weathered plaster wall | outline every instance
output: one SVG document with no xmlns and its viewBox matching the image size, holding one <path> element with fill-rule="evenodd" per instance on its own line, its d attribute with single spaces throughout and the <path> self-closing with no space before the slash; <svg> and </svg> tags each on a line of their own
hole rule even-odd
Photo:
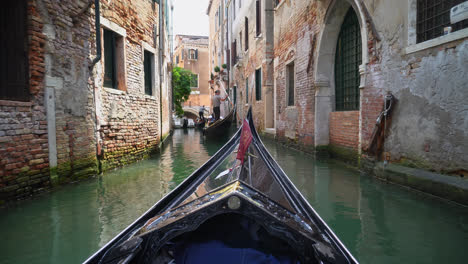
<svg viewBox="0 0 468 264">
<path fill-rule="evenodd" d="M 425 168 L 448 172 L 460 169 L 468 170 L 468 111 L 467 107 L 468 87 L 466 76 L 468 69 L 468 40 L 464 38 L 439 45 L 408 54 L 407 49 L 409 45 L 408 35 L 414 28 L 408 21 L 410 8 L 408 1 L 365 1 L 372 17 L 380 17 L 374 20 L 377 29 L 383 40 L 377 43 L 376 50 L 379 60 L 369 66 L 368 83 L 374 93 L 379 90 L 382 95 L 388 91 L 392 92 L 398 100 L 385 147 L 385 151 L 390 152 L 391 160 L 405 162 Z M 369 116 L 367 120 L 363 120 L 363 133 L 368 136 L 375 121 L 375 116 Z M 390 8 L 397 11 L 390 14 L 386 10 Z M 365 136 L 363 139 L 364 143 L 369 137 Z"/>
<path fill-rule="evenodd" d="M 46 69 L 45 85 L 48 92 L 47 104 L 55 104 L 47 114 L 49 124 L 55 122 L 55 144 L 48 144 L 52 150 L 56 149 L 56 156 L 50 151 L 51 162 L 56 158 L 56 164 L 50 164 L 53 172 L 52 180 L 62 182 L 97 174 L 96 150 L 94 132 L 93 103 L 92 94 L 93 88 L 89 73 L 91 26 L 90 15 L 93 14 L 93 9 L 89 9 L 79 16 L 75 15 L 88 3 L 84 1 L 79 1 L 72 4 L 68 2 L 48 0 L 37 0 L 38 6 L 44 22 L 44 33 L 47 37 L 45 61 Z M 54 140 L 51 134 L 49 139 Z"/>
<path fill-rule="evenodd" d="M 28 4 L 28 18 L 30 85 L 31 98 L 29 102 L 1 101 L 2 128 L 0 132 L 0 201 L 26 197 L 50 186 L 50 182 L 59 179 L 69 180 L 73 178 L 84 177 L 96 173 L 97 169 L 93 138 L 93 124 L 90 117 L 92 113 L 89 106 L 91 100 L 89 96 L 90 89 L 88 66 L 90 23 L 87 15 L 75 16 L 86 5 L 87 1 L 30 0 Z"/>
</svg>

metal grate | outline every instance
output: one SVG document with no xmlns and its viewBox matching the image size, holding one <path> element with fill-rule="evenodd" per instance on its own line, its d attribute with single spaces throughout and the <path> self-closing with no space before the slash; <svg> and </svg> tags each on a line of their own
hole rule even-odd
<svg viewBox="0 0 468 264">
<path fill-rule="evenodd" d="M 351 7 L 343 22 L 339 36 L 335 61 L 336 109 L 338 111 L 342 111 L 359 110 L 359 89 L 360 81 L 359 66 L 361 63 L 361 52 L 362 47 L 361 42 L 360 27 L 358 19 L 353 9 Z"/>
<path fill-rule="evenodd" d="M 417 0 L 417 43 L 418 43 L 442 36 L 444 33 L 444 28 L 448 26 L 452 26 L 452 32 L 458 30 L 468 27 L 468 20 L 461 21 L 455 24 L 450 24 L 450 9 L 455 6 L 467 0 Z"/>
</svg>

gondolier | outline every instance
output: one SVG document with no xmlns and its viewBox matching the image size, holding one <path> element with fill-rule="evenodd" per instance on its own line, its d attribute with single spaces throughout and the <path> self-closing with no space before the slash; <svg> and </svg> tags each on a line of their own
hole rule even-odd
<svg viewBox="0 0 468 264">
<path fill-rule="evenodd" d="M 212 98 L 213 111 L 215 119 L 215 121 L 219 119 L 220 117 L 220 107 L 221 101 L 225 101 L 228 97 L 228 95 L 227 94 L 225 98 L 221 97 L 220 92 L 221 91 L 217 90 L 216 89 L 215 94 Z"/>
<path fill-rule="evenodd" d="M 199 110 L 199 116 L 200 120 L 204 120 L 204 117 L 205 105 L 204 105 L 200 107 Z"/>
</svg>

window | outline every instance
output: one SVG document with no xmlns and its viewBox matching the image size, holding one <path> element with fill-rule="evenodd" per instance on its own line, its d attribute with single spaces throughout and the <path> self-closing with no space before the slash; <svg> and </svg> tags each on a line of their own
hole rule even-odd
<svg viewBox="0 0 468 264">
<path fill-rule="evenodd" d="M 417 0 L 417 43 L 423 42 L 443 35 L 445 27 L 451 26 L 453 31 L 459 30 L 468 27 L 468 20 L 461 21 L 457 23 L 453 24 L 450 23 L 450 12 L 451 8 L 466 1 L 467 0 L 439 0 L 435 1 L 431 0 Z"/>
<path fill-rule="evenodd" d="M 245 51 L 247 51 L 249 47 L 249 36 L 248 31 L 249 33 L 248 28 L 248 19 L 249 18 L 245 17 L 245 30 L 244 28 L 245 46 L 244 44 Z"/>
<path fill-rule="evenodd" d="M 237 86 L 233 86 L 233 103 L 236 104 L 237 102 Z"/>
<path fill-rule="evenodd" d="M 103 30 L 104 44 L 104 86 L 110 88 L 125 90 L 125 69 L 124 42 L 123 37 L 114 32 L 110 30 L 105 29 Z"/>
<path fill-rule="evenodd" d="M 104 86 L 111 88 L 117 88 L 116 82 L 116 66 L 115 37 L 115 33 L 109 30 L 104 29 Z"/>
<path fill-rule="evenodd" d="M 237 62 L 237 42 L 235 39 L 234 42 L 232 44 L 231 53 L 232 53 L 231 57 L 232 63 L 232 65 L 235 65 Z"/>
<path fill-rule="evenodd" d="M 262 78 L 261 69 L 257 69 L 255 72 L 255 90 L 256 100 L 259 101 L 261 100 L 262 86 Z"/>
<path fill-rule="evenodd" d="M 192 60 L 197 60 L 198 58 L 198 50 L 196 49 L 190 49 L 189 52 L 189 58 Z"/>
<path fill-rule="evenodd" d="M 256 36 L 259 36 L 261 33 L 261 0 L 256 0 Z"/>
<path fill-rule="evenodd" d="M 241 8 L 242 2 L 242 0 L 239 0 L 239 8 Z"/>
<path fill-rule="evenodd" d="M 153 72 L 154 55 L 150 52 L 145 50 L 144 53 L 144 78 L 145 94 L 149 95 L 153 95 L 153 78 L 154 70 Z"/>
<path fill-rule="evenodd" d="M 351 7 L 346 15 L 340 31 L 336 50 L 335 67 L 335 89 L 336 111 L 351 111 L 359 109 L 359 92 L 360 78 L 359 67 L 362 58 L 361 53 L 362 48 L 361 43 L 360 27 L 358 19 L 353 9 Z"/>
<path fill-rule="evenodd" d="M 218 9 L 218 15 L 219 13 L 218 20 L 218 26 L 221 26 L 222 17 L 221 6 L 219 6 Z"/>
<path fill-rule="evenodd" d="M 290 106 L 294 106 L 295 102 L 295 79 L 294 81 L 295 75 L 294 66 L 294 62 L 290 62 L 286 67 L 286 76 L 287 84 L 286 91 L 287 105 Z"/>
<path fill-rule="evenodd" d="M 236 4 L 236 0 L 234 0 L 233 3 L 232 7 L 233 11 L 233 19 L 235 19 L 236 13 L 236 7 L 237 9 Z"/>
<path fill-rule="evenodd" d="M 246 91 L 245 95 L 246 93 L 245 99 L 246 97 L 246 104 L 250 103 L 249 102 L 248 98 L 249 96 L 249 89 L 248 82 L 248 78 L 246 78 L 245 86 L 246 90 Z"/>
<path fill-rule="evenodd" d="M 0 36 L 2 41 L 0 41 L 0 99 L 5 100 L 29 101 L 29 71 L 28 48 L 27 23 L 27 9 L 25 0 L 19 0 L 17 1 L 10 1 L 2 2 L 2 7 L 0 10 Z"/>
<path fill-rule="evenodd" d="M 242 49 L 242 31 L 240 31 L 239 34 L 239 50 L 241 53 Z"/>
<path fill-rule="evenodd" d="M 179 61 L 179 55 L 177 55 L 176 58 L 176 62 L 178 65 Z"/>
<path fill-rule="evenodd" d="M 198 80 L 198 74 L 192 74 L 191 82 L 190 83 L 190 87 L 193 88 L 197 88 L 199 87 Z"/>
</svg>

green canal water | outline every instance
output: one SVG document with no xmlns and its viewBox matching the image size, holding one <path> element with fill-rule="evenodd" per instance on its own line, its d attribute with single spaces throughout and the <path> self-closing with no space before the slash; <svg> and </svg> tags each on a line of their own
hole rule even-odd
<svg viewBox="0 0 468 264">
<path fill-rule="evenodd" d="M 68 185 L 55 191 L 18 204 L 9 208 L 0 209 L 0 263 L 80 263 L 123 229 L 216 152 L 228 138 L 216 141 L 205 140 L 197 130 L 176 130 L 172 138 L 168 140 L 160 155 L 127 167 L 113 171 L 87 181 Z M 295 184 L 353 254 L 362 263 L 466 263 L 468 239 L 468 208 L 446 202 L 373 179 L 332 161 L 318 161 L 306 154 L 285 148 L 265 139 L 265 144 Z"/>
</svg>

